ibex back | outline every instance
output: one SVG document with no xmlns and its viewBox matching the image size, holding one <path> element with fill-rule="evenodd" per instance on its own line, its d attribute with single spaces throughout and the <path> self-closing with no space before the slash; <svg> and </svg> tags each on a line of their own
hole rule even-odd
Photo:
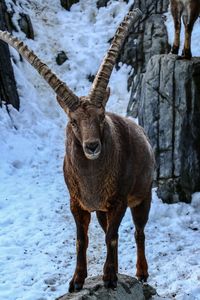
<svg viewBox="0 0 200 300">
<path fill-rule="evenodd" d="M 118 229 L 127 207 L 130 207 L 135 225 L 135 236 L 137 247 L 137 277 L 141 280 L 147 280 L 148 274 L 148 268 L 145 256 L 144 230 L 148 217 L 151 200 L 151 191 L 154 168 L 154 156 L 149 142 L 142 128 L 126 118 L 121 117 L 115 114 L 105 112 L 106 103 L 109 97 L 109 88 L 107 88 L 110 76 L 120 49 L 124 41 L 130 26 L 137 20 L 141 13 L 137 10 L 129 13 L 119 27 L 114 37 L 109 50 L 104 59 L 96 76 L 89 95 L 85 97 L 78 97 L 62 82 L 21 42 L 7 33 L 0 32 L 0 38 L 16 48 L 38 71 L 56 92 L 58 102 L 68 115 L 66 153 L 64 161 L 64 177 L 70 193 L 70 205 L 77 227 L 77 263 L 74 275 L 70 283 L 69 292 L 80 290 L 83 286 L 87 273 L 86 251 L 88 246 L 88 228 L 90 221 L 91 212 L 96 211 L 97 218 L 105 233 L 106 238 L 107 252 L 103 278 L 105 286 L 113 288 L 117 286 L 118 258 Z"/>
<path fill-rule="evenodd" d="M 186 59 L 190 59 L 192 57 L 191 48 L 191 40 L 192 32 L 194 24 L 198 17 L 200 13 L 200 0 L 170 0 L 171 4 L 171 11 L 174 21 L 174 29 L 175 29 L 173 46 L 171 52 L 174 54 L 178 54 L 180 45 L 180 41 L 181 21 L 181 17 L 182 17 L 185 29 L 185 36 L 184 47 L 182 53 L 182 58 Z"/>
</svg>

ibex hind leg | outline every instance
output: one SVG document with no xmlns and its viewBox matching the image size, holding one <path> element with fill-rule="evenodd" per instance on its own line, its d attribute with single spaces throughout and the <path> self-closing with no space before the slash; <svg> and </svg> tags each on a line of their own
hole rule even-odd
<svg viewBox="0 0 200 300">
<path fill-rule="evenodd" d="M 180 45 L 180 40 L 181 22 L 181 17 L 182 9 L 183 9 L 181 4 L 175 3 L 171 6 L 171 12 L 173 17 L 174 23 L 174 40 L 173 45 L 171 51 L 172 54 L 178 54 Z"/>
<path fill-rule="evenodd" d="M 196 7 L 191 7 L 190 10 L 192 10 L 192 14 L 191 12 L 189 16 L 188 15 L 184 15 L 183 17 L 183 21 L 185 29 L 185 36 L 184 47 L 182 53 L 182 59 L 191 59 L 192 55 L 191 50 L 191 42 L 192 32 L 194 24 L 197 19 L 199 15 L 199 11 L 198 6 Z M 195 5 L 195 3 L 191 3 L 190 5 Z"/>
<path fill-rule="evenodd" d="M 83 210 L 75 201 L 71 200 L 71 211 L 74 217 L 76 223 L 77 233 L 76 248 L 77 256 L 76 267 L 74 275 L 69 285 L 69 292 L 72 292 L 81 290 L 83 286 L 85 279 L 87 276 L 87 265 L 86 252 L 88 245 L 88 236 L 87 234 L 91 216 L 89 212 Z"/>
<path fill-rule="evenodd" d="M 147 222 L 150 208 L 151 197 L 151 193 L 149 193 L 149 197 L 145 198 L 143 202 L 137 206 L 133 208 L 131 208 L 132 217 L 135 225 L 135 238 L 137 249 L 136 274 L 138 280 L 146 282 L 148 277 L 148 266 L 145 254 L 145 238 L 144 229 Z"/>
</svg>

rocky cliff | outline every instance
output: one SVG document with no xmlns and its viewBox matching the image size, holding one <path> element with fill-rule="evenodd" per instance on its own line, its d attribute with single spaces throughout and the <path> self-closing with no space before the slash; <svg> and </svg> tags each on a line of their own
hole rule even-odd
<svg viewBox="0 0 200 300">
<path fill-rule="evenodd" d="M 190 61 L 186 60 L 180 60 L 174 55 L 158 55 L 151 58 L 147 66 L 147 69 L 142 81 L 141 96 L 141 100 L 139 104 L 139 122 L 145 129 L 150 139 L 155 151 L 157 164 L 156 177 L 158 184 L 158 195 L 166 202 L 170 203 L 180 201 L 190 202 L 192 193 L 200 190 L 200 58 L 194 58 Z"/>
<path fill-rule="evenodd" d="M 142 79 L 145 72 L 147 64 L 149 60 L 153 55 L 160 54 L 165 54 L 169 52 L 170 48 L 168 44 L 168 39 L 167 30 L 164 21 L 164 13 L 168 11 L 169 0 L 135 0 L 135 1 L 132 7 L 135 8 L 139 8 L 143 13 L 143 17 L 141 21 L 135 24 L 124 46 L 124 49 L 120 58 L 121 61 L 132 66 L 134 70 L 134 72 L 129 84 L 131 84 L 131 95 L 129 103 L 127 110 L 128 115 L 135 117 L 138 115 L 138 104 L 140 99 L 141 85 Z"/>
</svg>

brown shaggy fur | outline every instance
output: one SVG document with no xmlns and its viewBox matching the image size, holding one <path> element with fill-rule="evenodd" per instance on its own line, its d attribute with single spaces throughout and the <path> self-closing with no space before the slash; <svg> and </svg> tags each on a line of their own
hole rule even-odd
<svg viewBox="0 0 200 300">
<path fill-rule="evenodd" d="M 154 163 L 154 158 L 152 150 L 148 140 L 142 128 L 126 118 L 110 113 L 106 113 L 103 106 L 98 108 L 85 98 L 81 99 L 79 108 L 74 112 L 69 113 L 70 122 L 67 127 L 67 135 L 66 154 L 64 162 L 64 175 L 70 193 L 71 201 L 71 210 L 74 216 L 77 227 L 77 264 L 74 276 L 70 284 L 70 291 L 78 290 L 82 288 L 87 273 L 86 252 L 88 244 L 87 232 L 90 219 L 90 213 L 96 211 L 99 222 L 106 234 L 107 256 L 104 268 L 104 274 L 103 278 L 104 282 L 107 287 L 115 287 L 117 283 L 117 270 L 118 266 L 117 259 L 118 228 L 128 205 L 131 209 L 136 228 L 135 239 L 136 237 L 138 259 L 137 260 L 137 276 L 142 280 L 146 280 L 148 276 L 147 265 L 144 248 L 144 228 L 148 218 L 151 198 L 151 188 L 153 179 Z M 85 152 L 84 143 L 90 144 L 95 141 L 100 141 L 101 148 L 100 155 L 95 159 L 88 159 Z"/>
<path fill-rule="evenodd" d="M 171 11 L 174 21 L 174 30 L 175 28 L 174 41 L 173 46 L 171 52 L 174 54 L 178 54 L 179 49 L 180 45 L 180 41 L 181 21 L 181 16 L 183 21 L 185 29 L 185 35 L 184 48 L 182 52 L 182 58 L 187 59 L 191 59 L 192 55 L 191 50 L 191 40 L 192 32 L 194 24 L 198 17 L 200 13 L 200 0 L 171 0 Z"/>
</svg>

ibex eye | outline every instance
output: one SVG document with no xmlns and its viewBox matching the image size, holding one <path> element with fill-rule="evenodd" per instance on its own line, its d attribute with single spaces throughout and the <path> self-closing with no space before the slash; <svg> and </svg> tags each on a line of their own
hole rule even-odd
<svg viewBox="0 0 200 300">
<path fill-rule="evenodd" d="M 71 119 L 71 125 L 75 127 L 77 126 L 76 120 L 75 119 Z"/>
</svg>

